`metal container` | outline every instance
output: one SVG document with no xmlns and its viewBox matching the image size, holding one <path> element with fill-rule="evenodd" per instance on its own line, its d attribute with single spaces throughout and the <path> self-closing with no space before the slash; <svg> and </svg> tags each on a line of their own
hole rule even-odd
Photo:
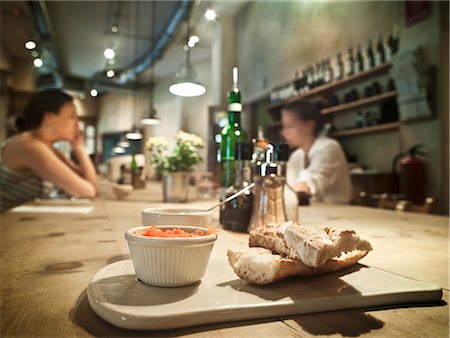
<svg viewBox="0 0 450 338">
<path fill-rule="evenodd" d="M 177 203 L 183 202 L 187 202 L 189 187 L 189 181 L 190 173 L 184 171 L 182 172 L 174 172 L 163 175 L 163 194 L 164 202 Z"/>
</svg>

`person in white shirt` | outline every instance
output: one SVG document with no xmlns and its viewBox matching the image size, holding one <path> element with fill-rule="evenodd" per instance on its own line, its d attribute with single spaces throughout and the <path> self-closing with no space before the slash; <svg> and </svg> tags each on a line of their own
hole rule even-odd
<svg viewBox="0 0 450 338">
<path fill-rule="evenodd" d="M 334 203 L 349 203 L 352 191 L 348 168 L 343 150 L 337 141 L 320 134 L 323 125 L 319 109 L 313 102 L 301 101 L 284 106 L 282 110 L 282 134 L 291 148 L 299 148 L 291 154 L 287 167 L 287 181 L 297 193 L 305 193 L 315 200 Z"/>
</svg>

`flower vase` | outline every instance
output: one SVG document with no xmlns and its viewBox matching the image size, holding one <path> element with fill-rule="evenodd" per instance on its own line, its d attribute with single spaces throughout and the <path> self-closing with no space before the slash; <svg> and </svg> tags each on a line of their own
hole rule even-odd
<svg viewBox="0 0 450 338">
<path fill-rule="evenodd" d="M 182 171 L 178 172 L 173 172 L 164 174 L 162 179 L 163 185 L 163 196 L 164 202 L 177 203 L 182 203 L 187 202 L 189 187 L 189 181 L 190 173 L 186 171 Z"/>
</svg>

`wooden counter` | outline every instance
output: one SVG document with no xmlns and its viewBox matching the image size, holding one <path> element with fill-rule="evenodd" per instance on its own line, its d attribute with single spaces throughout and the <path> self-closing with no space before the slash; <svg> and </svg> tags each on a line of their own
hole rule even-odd
<svg viewBox="0 0 450 338">
<path fill-rule="evenodd" d="M 354 206 L 337 206 L 316 204 L 301 208 L 301 219 L 303 224 L 326 224 L 332 226 L 348 226 L 370 241 L 375 249 L 361 263 L 412 278 L 437 284 L 444 289 L 444 302 L 427 306 L 374 310 L 354 310 L 295 316 L 291 317 L 207 325 L 190 328 L 153 332 L 128 331 L 116 328 L 102 320 L 91 310 L 86 297 L 86 289 L 90 280 L 99 269 L 113 262 L 129 257 L 128 248 L 123 236 L 125 230 L 140 224 L 140 210 L 152 206 L 162 206 L 160 185 L 153 183 L 144 190 L 135 191 L 124 201 L 115 200 L 109 186 L 103 186 L 101 197 L 92 202 L 95 208 L 91 214 L 49 214 L 8 212 L 0 215 L 1 283 L 1 337 L 80 337 L 103 336 L 113 337 L 148 336 L 259 337 L 269 336 L 278 337 L 324 335 L 328 336 L 437 337 L 449 337 L 448 297 L 448 217 L 399 212 Z M 247 247 L 247 235 L 222 230 L 213 251 L 214 256 L 224 256 L 228 247 L 239 248 Z M 191 200 L 189 206 L 202 207 L 211 206 L 215 201 Z M 214 225 L 220 227 L 216 210 Z"/>
</svg>

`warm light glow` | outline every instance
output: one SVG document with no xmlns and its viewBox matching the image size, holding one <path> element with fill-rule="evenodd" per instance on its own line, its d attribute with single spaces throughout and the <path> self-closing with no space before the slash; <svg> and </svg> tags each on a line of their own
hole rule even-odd
<svg viewBox="0 0 450 338">
<path fill-rule="evenodd" d="M 114 147 L 113 150 L 113 152 L 117 154 L 121 154 L 125 152 L 125 151 L 126 150 L 121 147 Z"/>
<path fill-rule="evenodd" d="M 178 83 L 174 84 L 169 87 L 169 91 L 173 94 L 178 96 L 189 97 L 193 97 L 203 95 L 206 91 L 205 87 L 199 84 L 198 84 L 191 82 L 184 82 L 182 83 Z"/>
<path fill-rule="evenodd" d="M 29 50 L 32 50 L 36 48 L 36 43 L 34 41 L 30 40 L 31 41 L 27 41 L 25 44 L 25 48 Z"/>
<path fill-rule="evenodd" d="M 198 36 L 194 35 L 192 36 L 190 36 L 189 41 L 191 41 L 195 44 L 199 42 L 199 40 L 200 40 Z"/>
<path fill-rule="evenodd" d="M 34 59 L 33 63 L 35 67 L 39 68 L 42 67 L 43 63 L 43 61 L 39 58 L 35 58 L 37 59 Z"/>
<path fill-rule="evenodd" d="M 138 140 L 142 139 L 142 135 L 140 131 L 133 131 L 131 132 L 130 132 L 125 135 L 127 139 L 132 140 Z"/>
<path fill-rule="evenodd" d="M 158 118 L 142 118 L 141 121 L 142 124 L 147 125 L 156 125 L 160 123 L 160 119 Z"/>
<path fill-rule="evenodd" d="M 207 20 L 211 21 L 216 19 L 216 15 L 217 16 L 215 11 L 211 9 L 209 9 L 205 12 L 205 16 Z"/>
<path fill-rule="evenodd" d="M 190 48 L 193 48 L 199 41 L 200 40 L 198 36 L 194 35 L 192 36 L 190 36 L 187 44 Z"/>
<path fill-rule="evenodd" d="M 106 72 L 106 76 L 109 78 L 111 78 L 115 76 L 115 71 L 113 70 L 109 70 Z"/>
<path fill-rule="evenodd" d="M 107 48 L 106 50 L 105 48 L 104 54 L 105 58 L 109 60 L 109 59 L 113 59 L 115 57 L 115 53 L 113 49 L 109 48 Z"/>
<path fill-rule="evenodd" d="M 91 89 L 90 94 L 92 97 L 96 97 L 98 95 L 98 91 L 95 89 Z"/>
</svg>

